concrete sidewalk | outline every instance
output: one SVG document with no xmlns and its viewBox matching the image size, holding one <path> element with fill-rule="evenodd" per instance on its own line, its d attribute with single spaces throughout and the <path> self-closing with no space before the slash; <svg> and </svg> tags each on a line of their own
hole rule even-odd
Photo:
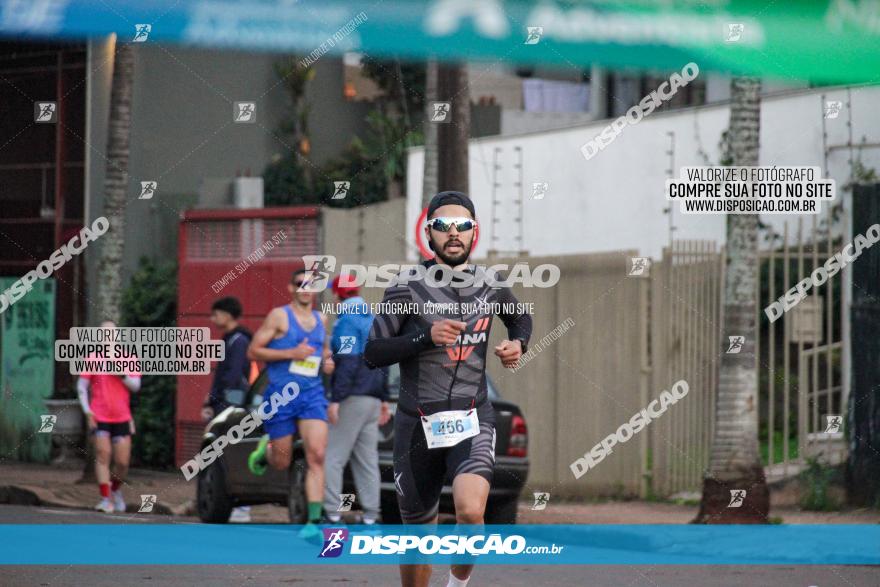
<svg viewBox="0 0 880 587">
<path fill-rule="evenodd" d="M 82 461 L 71 461 L 63 465 L 42 465 L 0 460 L 0 503 L 19 505 L 38 505 L 82 509 L 92 509 L 100 497 L 94 484 L 77 484 L 82 472 Z M 696 516 L 698 506 L 638 501 L 613 501 L 580 503 L 551 501 L 544 511 L 531 511 L 531 503 L 521 502 L 519 508 L 519 523 L 528 524 L 687 524 Z M 129 512 L 137 512 L 141 503 L 140 494 L 152 494 L 158 497 L 152 513 L 181 516 L 194 516 L 196 481 L 186 482 L 179 471 L 167 472 L 133 468 L 123 489 Z M 806 512 L 793 507 L 774 507 L 770 517 L 778 517 L 786 524 L 880 524 L 880 511 L 867 509 L 832 512 Z M 287 509 L 272 504 L 252 507 L 252 523 L 288 523 Z M 447 524 L 451 520 L 440 520 Z"/>
<path fill-rule="evenodd" d="M 38 505 L 84 509 L 92 509 L 100 498 L 97 486 L 93 483 L 78 484 L 84 465 L 83 461 L 72 460 L 60 465 L 46 465 L 8 461 L 0 461 L 0 502 L 19 505 Z M 122 490 L 126 500 L 128 512 L 137 512 L 141 504 L 141 494 L 157 495 L 157 500 L 152 513 L 178 515 L 191 515 L 191 504 L 195 497 L 195 480 L 187 484 L 180 473 L 166 472 L 143 469 L 132 469 Z"/>
<path fill-rule="evenodd" d="M 83 461 L 75 460 L 67 461 L 59 465 L 44 465 L 6 460 L 0 462 L 0 503 L 16 505 L 46 506 L 79 509 L 93 509 L 100 499 L 98 488 L 94 483 L 78 484 L 84 465 Z M 161 471 L 146 469 L 131 469 L 123 491 L 127 505 L 127 513 L 136 513 L 141 504 L 141 495 L 156 495 L 156 502 L 151 513 L 160 515 L 195 516 L 196 479 L 186 482 L 179 470 Z M 252 507 L 251 513 L 252 523 L 288 523 L 289 519 L 287 509 L 276 505 L 261 505 Z"/>
</svg>

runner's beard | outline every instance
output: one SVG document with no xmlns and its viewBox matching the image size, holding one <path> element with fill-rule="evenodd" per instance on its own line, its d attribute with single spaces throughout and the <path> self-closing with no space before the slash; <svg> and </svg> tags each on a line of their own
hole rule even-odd
<svg viewBox="0 0 880 587">
<path fill-rule="evenodd" d="M 445 245 L 441 248 L 436 242 L 432 241 L 436 256 L 444 263 L 452 267 L 460 265 L 466 262 L 470 255 L 472 243 L 467 245 L 463 240 L 458 240 L 462 248 L 461 252 L 455 255 L 445 252 Z"/>
</svg>

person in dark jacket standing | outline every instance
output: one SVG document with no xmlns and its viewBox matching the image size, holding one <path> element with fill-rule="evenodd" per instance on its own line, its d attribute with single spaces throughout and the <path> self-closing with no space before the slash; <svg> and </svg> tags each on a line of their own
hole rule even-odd
<svg viewBox="0 0 880 587">
<path fill-rule="evenodd" d="M 213 303 L 210 319 L 213 324 L 222 331 L 225 345 L 225 358 L 217 364 L 211 389 L 202 409 L 202 419 L 207 422 L 229 406 L 224 395 L 225 389 L 238 389 L 247 390 L 250 365 L 246 355 L 252 336 L 251 332 L 239 324 L 238 320 L 242 313 L 242 305 L 236 297 L 223 297 Z M 230 522 L 251 522 L 249 505 L 233 508 L 230 518 Z"/>
<path fill-rule="evenodd" d="M 226 389 L 236 389 L 247 390 L 250 365 L 246 355 L 253 334 L 237 322 L 243 312 L 241 302 L 236 297 L 223 297 L 213 303 L 210 319 L 213 324 L 222 331 L 225 345 L 225 358 L 217 364 L 211 389 L 204 403 L 202 413 L 203 420 L 208 421 L 225 409 L 228 405 L 223 394 Z"/>
<path fill-rule="evenodd" d="M 328 519 L 334 523 L 339 521 L 344 468 L 350 458 L 357 498 L 363 509 L 363 524 L 374 524 L 380 515 L 380 476 L 378 458 L 379 426 L 384 425 L 391 417 L 388 403 L 387 370 L 368 368 L 363 359 L 363 352 L 374 318 L 356 287 L 346 286 L 346 280 L 338 276 L 332 281 L 332 289 L 342 308 L 332 330 L 331 345 L 336 366 L 331 382 L 331 402 L 327 409 L 330 426 L 325 465 L 326 474 L 324 508 Z"/>
</svg>

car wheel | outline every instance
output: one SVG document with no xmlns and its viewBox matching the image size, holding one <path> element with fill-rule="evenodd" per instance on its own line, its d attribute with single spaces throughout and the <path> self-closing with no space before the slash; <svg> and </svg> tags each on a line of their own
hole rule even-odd
<svg viewBox="0 0 880 587">
<path fill-rule="evenodd" d="M 290 489 L 288 499 L 289 519 L 291 524 L 305 524 L 308 520 L 308 516 L 307 501 L 305 493 L 305 476 L 307 468 L 307 464 L 304 457 L 300 456 L 295 458 L 291 466 L 290 473 Z"/>
<path fill-rule="evenodd" d="M 518 504 L 518 497 L 509 498 L 494 500 L 490 500 L 487 504 L 486 512 L 484 518 L 486 524 L 516 524 Z"/>
<path fill-rule="evenodd" d="M 215 462 L 204 470 L 199 473 L 197 487 L 197 509 L 200 520 L 207 523 L 227 523 L 233 507 L 232 501 L 226 490 L 225 472 L 219 463 Z"/>
<path fill-rule="evenodd" d="M 402 520 L 396 496 L 396 493 L 390 492 L 388 498 L 383 494 L 381 501 L 381 516 L 383 524 L 401 524 Z"/>
</svg>

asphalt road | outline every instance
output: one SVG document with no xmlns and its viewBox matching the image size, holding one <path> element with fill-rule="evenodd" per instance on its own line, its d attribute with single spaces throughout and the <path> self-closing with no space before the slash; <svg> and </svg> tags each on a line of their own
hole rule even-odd
<svg viewBox="0 0 880 587">
<path fill-rule="evenodd" d="M 855 566 L 496 566 L 485 565 L 476 569 L 468 587 L 494 586 L 515 587 L 549 586 L 654 587 L 763 587 L 876 587 L 880 586 L 880 567 Z M 318 567 L 314 566 L 240 566 L 236 565 L 148 566 L 12 566 L 0 567 L 0 586 L 32 586 L 45 587 L 68 586 L 111 587 L 135 585 L 157 586 L 196 585 L 227 586 L 301 586 L 348 585 L 393 586 L 399 584 L 396 567 L 383 565 Z M 0 523 L 103 524 L 121 523 L 121 516 L 78 510 L 0 505 Z M 126 523 L 169 523 L 173 520 L 162 515 L 125 515 Z M 445 586 L 448 570 L 439 567 L 434 570 L 433 586 Z M 177 519 L 173 523 L 198 523 L 193 519 Z M 77 539 L 73 530 L 71 540 Z"/>
</svg>

